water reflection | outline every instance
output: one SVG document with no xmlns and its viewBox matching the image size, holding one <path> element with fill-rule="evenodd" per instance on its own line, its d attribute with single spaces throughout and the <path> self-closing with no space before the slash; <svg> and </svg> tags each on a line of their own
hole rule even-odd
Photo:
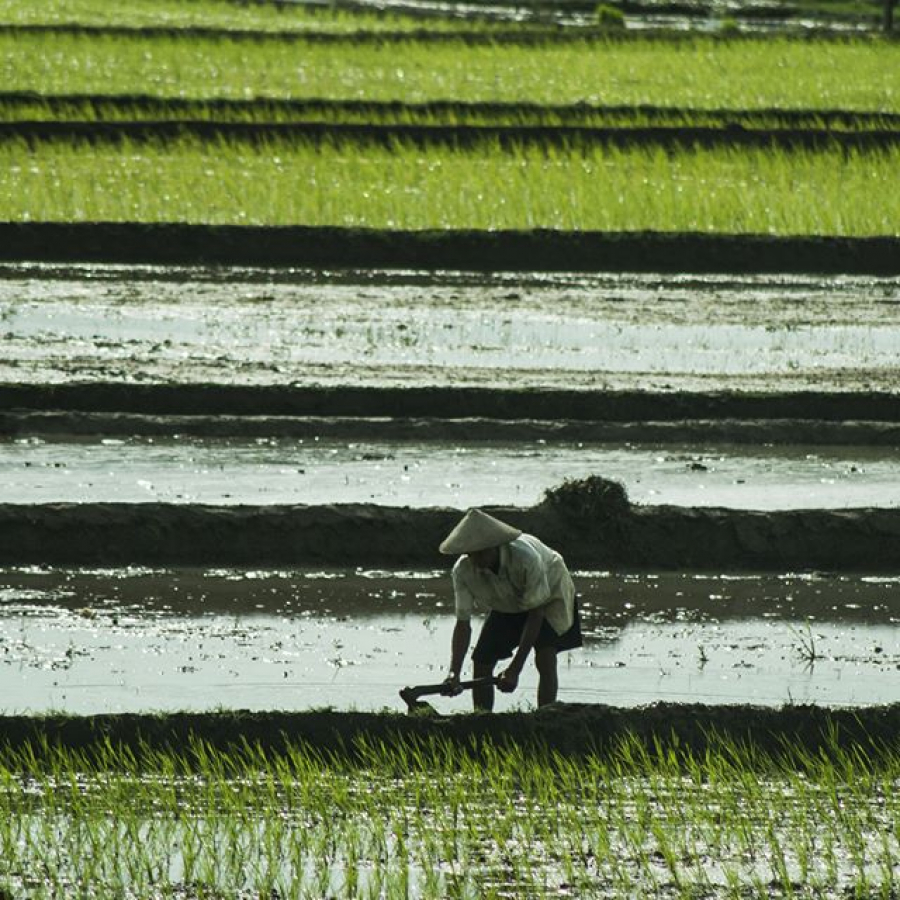
<svg viewBox="0 0 900 900">
<path fill-rule="evenodd" d="M 443 676 L 452 625 L 452 604 L 446 572 L 47 570 L 33 569 L 4 570 L 0 582 L 0 664 L 3 668 L 5 713 L 62 710 L 76 713 L 227 708 L 300 710 L 327 705 L 340 709 L 404 709 L 397 692 L 406 684 L 435 682 Z M 822 575 L 744 576 L 575 573 L 582 600 L 586 647 L 561 659 L 561 700 L 631 706 L 662 700 L 707 703 L 862 705 L 894 701 L 900 690 L 900 596 L 897 579 Z M 537 680 L 528 666 L 516 695 L 499 697 L 499 708 L 531 708 Z M 442 713 L 466 710 L 465 699 L 436 698 L 434 704 Z"/>
</svg>

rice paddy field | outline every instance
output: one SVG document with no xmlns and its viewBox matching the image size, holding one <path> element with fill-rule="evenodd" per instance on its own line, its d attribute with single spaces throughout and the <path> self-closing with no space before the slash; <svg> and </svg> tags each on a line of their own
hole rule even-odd
<svg viewBox="0 0 900 900">
<path fill-rule="evenodd" d="M 70 897 L 199 900 L 394 898 L 894 898 L 900 893 L 898 496 L 900 301 L 900 43 L 879 31 L 880 5 L 861 3 L 627 3 L 598 13 L 593 3 L 297 3 L 218 0 L 0 0 L 0 865 L 0 900 Z M 436 696 L 424 713 L 405 709 L 400 687 L 442 681 L 454 621 L 447 563 L 436 546 L 469 505 L 482 503 L 550 540 L 570 561 L 579 591 L 585 646 L 562 657 L 560 702 L 536 710 L 533 666 L 493 714 L 468 712 L 471 699 Z"/>
<path fill-rule="evenodd" d="M 294 746 L 275 758 L 249 748 L 225 754 L 198 742 L 176 750 L 118 754 L 111 745 L 89 754 L 63 751 L 6 753 L 3 759 L 0 840 L 7 891 L 19 895 L 40 886 L 46 896 L 87 892 L 94 896 L 489 897 L 786 896 L 891 896 L 896 875 L 896 756 L 888 750 L 872 761 L 839 749 L 822 756 L 795 751 L 773 759 L 722 740 L 708 753 L 664 752 L 625 739 L 606 757 L 569 760 L 547 753 L 532 755 L 485 744 L 474 754 L 434 741 L 400 751 L 375 743 L 359 747 L 355 765 Z"/>
<path fill-rule="evenodd" d="M 816 41 L 774 37 L 730 41 L 704 35 L 676 41 L 659 38 L 472 45 L 420 36 L 397 42 L 359 41 L 351 35 L 331 42 L 232 39 L 137 32 L 131 35 L 57 31 L 0 34 L 0 106 L 5 122 L 0 143 L 0 217 L 9 222 L 88 221 L 327 226 L 397 230 L 532 230 L 858 236 L 897 235 L 896 193 L 881 189 L 898 165 L 893 121 L 900 99 L 896 44 L 876 38 Z M 756 144 L 747 147 L 745 118 L 752 114 Z M 836 138 L 849 130 L 857 143 L 848 147 Z M 143 124 L 137 138 L 126 130 L 135 118 Z"/>
</svg>

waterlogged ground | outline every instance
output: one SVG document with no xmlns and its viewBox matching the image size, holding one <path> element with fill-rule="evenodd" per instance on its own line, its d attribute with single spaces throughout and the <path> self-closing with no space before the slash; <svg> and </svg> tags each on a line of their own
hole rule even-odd
<svg viewBox="0 0 900 900">
<path fill-rule="evenodd" d="M 421 756 L 409 760 L 375 750 L 369 770 L 329 769 L 299 753 L 276 767 L 271 759 L 202 758 L 210 769 L 197 775 L 60 772 L 5 776 L 0 801 L 0 873 L 15 896 L 280 897 L 533 898 L 566 897 L 891 897 L 899 850 L 894 824 L 898 809 L 893 772 L 870 771 L 852 756 L 806 773 L 759 774 L 726 753 L 697 761 L 690 775 L 620 756 L 617 767 L 598 760 L 546 763 L 500 753 L 475 765 L 459 759 L 460 771 L 447 770 L 447 759 L 438 759 L 433 771 L 421 771 Z"/>
<path fill-rule="evenodd" d="M 469 385 L 664 390 L 897 390 L 900 374 L 900 279 L 854 277 L 585 275 L 326 272 L 218 268 L 205 270 L 120 266 L 0 265 L 0 382 L 54 383 L 95 380 L 156 383 Z"/>
<path fill-rule="evenodd" d="M 117 769 L 90 771 L 64 757 L 47 772 L 26 761 L 26 775 L 5 772 L 0 798 L 0 876 L 15 897 L 88 895 L 102 897 L 400 897 L 433 900 L 445 898 L 656 897 L 891 897 L 898 859 L 896 762 L 874 770 L 849 753 L 819 760 L 811 753 L 796 771 L 758 772 L 739 747 L 730 746 L 694 760 L 688 774 L 665 760 L 649 759 L 634 745 L 611 759 L 551 760 L 498 751 L 473 762 L 461 754 L 415 753 L 376 742 L 365 768 L 330 766 L 298 749 L 287 759 L 180 749 L 183 756 L 149 759 L 149 771 L 138 774 Z"/>
<path fill-rule="evenodd" d="M 361 502 L 412 507 L 443 505 L 457 508 L 493 504 L 530 506 L 540 501 L 545 491 L 565 481 L 598 474 L 623 482 L 632 502 L 759 509 L 881 507 L 900 505 L 900 461 L 894 448 L 786 446 L 609 445 L 535 442 L 454 444 L 443 441 L 345 441 L 329 439 L 286 439 L 109 438 L 54 440 L 33 437 L 0 441 L 0 482 L 6 503 L 83 502 L 162 502 L 216 504 L 317 504 Z"/>
<path fill-rule="evenodd" d="M 0 713 L 57 711 L 81 713 L 192 709 L 299 710 L 322 707 L 366 710 L 405 709 L 397 693 L 404 685 L 436 682 L 444 677 L 453 619 L 450 584 L 446 572 L 55 570 L 29 568 L 0 571 L 0 677 L 4 686 Z M 717 704 L 749 703 L 779 706 L 787 702 L 842 706 L 890 703 L 900 698 L 900 595 L 897 578 L 814 575 L 771 576 L 576 574 L 582 601 L 585 648 L 561 657 L 561 701 L 633 706 L 660 700 Z M 497 709 L 532 708 L 536 682 L 529 668 L 516 695 L 499 697 Z M 436 698 L 433 706 L 447 713 L 467 709 L 466 699 Z"/>
</svg>

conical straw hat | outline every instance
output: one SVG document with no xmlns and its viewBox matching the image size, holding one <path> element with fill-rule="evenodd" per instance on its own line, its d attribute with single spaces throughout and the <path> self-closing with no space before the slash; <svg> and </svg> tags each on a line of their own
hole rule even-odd
<svg viewBox="0 0 900 900">
<path fill-rule="evenodd" d="M 513 540 L 522 534 L 521 530 L 511 527 L 477 508 L 470 509 L 442 543 L 439 548 L 441 553 L 449 555 L 459 555 L 498 546 Z"/>
</svg>

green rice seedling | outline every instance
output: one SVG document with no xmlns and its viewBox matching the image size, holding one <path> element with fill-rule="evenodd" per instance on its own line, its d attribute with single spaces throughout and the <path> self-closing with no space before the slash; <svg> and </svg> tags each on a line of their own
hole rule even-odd
<svg viewBox="0 0 900 900">
<path fill-rule="evenodd" d="M 224 3 L 216 0 L 144 0 L 140 3 L 129 3 L 122 0 L 51 0 L 37 4 L 21 0 L 0 0 L 0 24 L 25 25 L 82 25 L 96 27 L 113 26 L 139 28 L 189 28 L 194 27 L 260 31 L 289 31 L 338 33 L 360 31 L 402 31 L 423 29 L 422 19 L 409 16 L 343 10 L 332 7 L 313 8 L 302 4 Z M 428 20 L 428 30 L 443 31 L 491 27 L 491 22 L 472 23 L 448 18 Z"/>
<path fill-rule="evenodd" d="M 600 756 L 565 760 L 551 754 L 485 747 L 475 755 L 443 743 L 414 747 L 371 745 L 359 756 L 325 760 L 300 748 L 267 755 L 247 747 L 224 752 L 204 744 L 166 759 L 152 751 L 135 758 L 138 775 L 118 769 L 116 756 L 97 752 L 82 772 L 87 756 L 48 756 L 33 749 L 3 757 L 0 781 L 0 822 L 28 814 L 21 842 L 5 840 L 0 879 L 39 869 L 58 890 L 93 879 L 97 896 L 146 893 L 157 883 L 164 893 L 179 883 L 210 895 L 278 891 L 289 896 L 482 897 L 520 892 L 543 897 L 563 879 L 585 895 L 622 897 L 653 892 L 673 896 L 766 896 L 777 887 L 779 896 L 839 895 L 858 889 L 885 896 L 898 855 L 893 812 L 881 795 L 897 770 L 896 753 L 886 751 L 876 762 L 839 746 L 828 747 L 828 757 L 784 750 L 778 758 L 766 758 L 750 747 L 721 745 L 699 757 L 682 747 L 645 746 L 632 737 Z M 804 846 L 836 859 L 833 875 L 821 862 L 807 872 L 798 862 Z M 594 856 L 585 852 L 594 835 L 603 835 L 611 850 Z M 707 840 L 707 821 L 726 833 L 715 849 Z M 466 834 L 450 853 L 444 832 L 451 827 Z M 870 848 L 867 866 L 854 861 L 853 842 Z M 842 804 L 812 805 L 830 793 L 829 779 Z M 80 864 L 87 848 L 96 848 L 91 870 Z M 23 778 L 19 766 L 25 760 L 38 777 Z M 765 851 L 749 859 L 744 852 L 752 845 Z"/>
<path fill-rule="evenodd" d="M 692 109 L 774 109 L 900 111 L 900 46 L 888 41 L 862 40 L 838 42 L 794 41 L 779 38 L 726 42 L 704 37 L 676 42 L 653 39 L 634 41 L 581 41 L 533 46 L 499 45 L 468 45 L 461 41 L 346 44 L 251 42 L 223 39 L 19 34 L 0 36 L 0 91 L 35 91 L 43 93 L 146 94 L 163 98 L 319 98 L 394 101 L 417 103 L 446 99 L 486 102 L 636 106 L 642 104 Z"/>
</svg>

